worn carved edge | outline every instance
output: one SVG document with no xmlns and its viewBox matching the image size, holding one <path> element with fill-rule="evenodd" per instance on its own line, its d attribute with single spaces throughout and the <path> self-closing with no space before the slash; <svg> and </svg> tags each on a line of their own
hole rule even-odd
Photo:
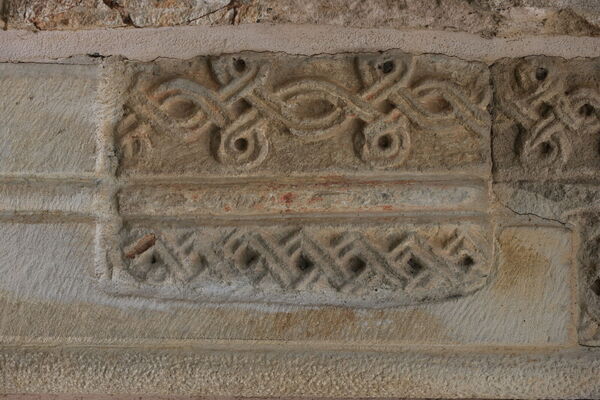
<svg viewBox="0 0 600 400">
<path fill-rule="evenodd" d="M 493 141 L 495 147 L 512 137 L 514 141 L 510 150 L 503 148 L 501 158 L 496 152 L 494 163 L 494 178 L 503 180 L 508 175 L 512 180 L 521 179 L 547 180 L 557 176 L 575 178 L 595 178 L 600 164 L 600 144 L 597 139 L 600 128 L 600 101 L 598 59 L 570 61 L 551 57 L 526 57 L 521 59 L 511 59 L 503 60 L 491 67 L 495 92 L 494 101 Z M 569 61 L 578 69 L 578 74 L 571 74 Z"/>
<path fill-rule="evenodd" d="M 183 150 L 183 144 L 195 149 L 194 154 L 202 159 L 203 165 L 220 164 L 222 173 L 242 173 L 260 166 L 275 150 L 271 138 L 285 133 L 300 146 L 346 135 L 354 136 L 350 142 L 355 157 L 361 161 L 352 167 L 356 170 L 400 168 L 410 157 L 415 145 L 414 133 L 460 129 L 472 140 L 479 141 L 477 153 L 483 153 L 489 134 L 490 117 L 486 109 L 492 95 L 487 81 L 488 70 L 476 63 L 466 63 L 440 56 L 415 56 L 394 52 L 380 55 L 369 54 L 306 58 L 291 56 L 272 55 L 273 61 L 260 54 L 244 53 L 234 56 L 200 57 L 188 62 L 190 71 L 164 70 L 157 64 L 150 71 L 148 65 L 137 65 L 143 71 L 132 73 L 133 86 L 125 104 L 125 115 L 115 129 L 116 147 L 120 155 L 122 172 L 140 167 L 144 171 L 146 158 L 173 169 L 164 148 Z M 292 65 L 291 75 L 283 79 L 279 76 L 286 68 L 276 65 L 281 59 Z M 310 71 L 303 71 L 301 61 L 322 62 Z M 486 157 L 478 154 L 465 165 L 481 163 Z M 341 73 L 350 80 L 355 81 L 354 85 L 332 76 Z M 430 63 L 438 67 L 446 63 L 450 67 L 428 70 Z M 450 75 L 452 67 L 469 73 Z M 329 75 L 322 73 L 329 68 Z"/>
<path fill-rule="evenodd" d="M 579 266 L 579 273 L 580 289 L 579 300 L 580 304 L 579 339 L 580 344 L 588 346 L 600 346 L 600 213 L 587 212 L 579 214 L 577 219 L 580 241 L 579 248 L 577 252 L 577 259 Z"/>
<path fill-rule="evenodd" d="M 399 306 L 452 299 L 476 292 L 487 284 L 492 274 L 492 247 L 489 225 L 468 223 L 422 224 L 393 223 L 348 225 L 343 223 L 333 224 L 292 224 L 281 222 L 275 225 L 170 227 L 160 223 L 126 224 L 108 252 L 108 279 L 100 279 L 100 288 L 112 294 L 194 302 L 279 303 L 294 305 L 337 305 L 371 307 Z"/>
<path fill-rule="evenodd" d="M 410 137 L 413 130 L 458 130 L 471 139 L 474 153 L 485 153 L 489 139 L 490 117 L 486 109 L 491 96 L 487 69 L 478 63 L 468 63 L 442 56 L 414 56 L 397 52 L 309 58 L 350 72 L 356 84 L 347 86 L 344 80 L 334 84 L 330 76 L 318 76 L 304 72 L 297 76 L 270 79 L 277 70 L 264 55 L 251 53 L 233 56 L 199 57 L 189 62 L 183 71 L 176 63 L 156 64 L 123 63 L 129 93 L 124 93 L 124 115 L 115 125 L 113 147 L 120 162 L 118 177 L 146 157 L 155 158 L 155 163 L 170 165 L 170 151 L 161 155 L 156 148 L 160 142 L 177 149 L 183 143 L 197 147 L 203 165 L 209 165 L 225 177 L 232 173 L 259 167 L 273 151 L 271 129 L 300 144 L 327 141 L 332 137 L 350 133 L 347 129 L 350 125 L 361 127 L 350 142 L 354 152 L 351 171 L 371 171 L 402 166 L 415 140 Z M 242 229 L 213 229 L 216 239 L 208 236 L 204 227 L 175 233 L 163 230 L 140 230 L 131 235 L 116 222 L 99 243 L 99 259 L 108 258 L 109 266 L 101 281 L 106 290 L 118 295 L 134 294 L 156 298 L 196 301 L 269 301 L 300 304 L 401 305 L 444 300 L 474 292 L 486 284 L 491 267 L 489 237 L 473 239 L 469 233 L 454 227 L 433 242 L 414 231 L 401 229 L 379 238 L 387 243 L 387 249 L 375 249 L 378 240 L 367 240 L 360 232 L 340 231 L 328 238 L 316 238 L 303 227 L 288 223 L 276 232 L 261 230 L 254 232 Z M 276 55 L 298 69 L 306 58 Z M 477 154 L 467 165 L 480 162 L 488 156 Z M 465 178 L 473 178 L 473 170 L 467 168 Z M 454 68 L 476 73 L 455 74 Z M 370 298 L 380 290 L 378 302 Z M 121 243 L 109 243 L 112 238 L 120 238 Z M 310 113 L 297 113 L 305 107 Z M 103 248 L 111 254 L 102 257 Z"/>
</svg>

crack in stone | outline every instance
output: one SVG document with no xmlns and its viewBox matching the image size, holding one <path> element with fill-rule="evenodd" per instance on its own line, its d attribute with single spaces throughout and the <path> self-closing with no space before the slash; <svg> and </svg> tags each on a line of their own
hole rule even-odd
<svg viewBox="0 0 600 400">
<path fill-rule="evenodd" d="M 505 208 L 515 214 L 520 216 L 531 217 L 536 217 L 544 221 L 558 223 L 565 227 L 570 227 L 574 226 L 571 223 L 548 217 L 545 217 L 532 212 L 519 212 L 503 202 L 499 200 L 499 197 L 495 190 L 493 186 L 495 183 L 494 181 L 492 184 L 492 191 L 494 195 L 496 203 Z"/>
<path fill-rule="evenodd" d="M 231 0 L 228 4 L 224 6 L 208 12 L 202 15 L 187 20 L 187 23 L 194 22 L 209 16 L 225 9 L 231 9 L 235 0 Z"/>
</svg>

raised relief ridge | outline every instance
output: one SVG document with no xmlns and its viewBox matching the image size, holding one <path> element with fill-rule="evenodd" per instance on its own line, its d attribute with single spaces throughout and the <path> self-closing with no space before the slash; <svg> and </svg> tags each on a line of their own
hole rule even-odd
<svg viewBox="0 0 600 400">
<path fill-rule="evenodd" d="M 491 96 L 488 69 L 483 65 L 440 56 L 415 56 L 394 52 L 388 53 L 309 57 L 248 53 L 226 56 L 196 58 L 188 61 L 163 60 L 151 63 L 126 63 L 125 69 L 132 82 L 124 98 L 124 115 L 114 130 L 121 186 L 115 198 L 123 224 L 113 230 L 122 236 L 107 244 L 110 263 L 104 288 L 113 293 L 195 302 L 248 302 L 311 305 L 323 304 L 373 307 L 396 306 L 446 300 L 475 292 L 486 284 L 491 270 L 490 229 L 487 225 L 490 115 L 487 109 Z"/>
<path fill-rule="evenodd" d="M 595 176 L 600 165 L 600 103 L 598 61 L 569 61 L 548 57 L 529 57 L 524 59 L 508 60 L 494 66 L 494 83 L 496 87 L 496 113 L 494 122 L 495 176 L 499 179 L 505 179 L 509 176 L 521 179 L 552 176 L 561 178 Z"/>
<path fill-rule="evenodd" d="M 579 340 L 582 344 L 595 346 L 600 345 L 600 238 L 598 214 L 598 172 L 600 168 L 600 65 L 598 59 L 567 60 L 558 58 L 537 57 L 503 60 L 493 66 L 492 73 L 495 90 L 495 100 L 492 138 L 494 155 L 494 190 L 502 203 L 519 214 L 534 215 L 574 227 L 580 236 L 580 245 L 576 259 L 579 270 L 580 305 Z"/>
<path fill-rule="evenodd" d="M 202 173 L 232 174 L 254 170 L 274 172 L 287 168 L 296 173 L 335 170 L 350 171 L 394 168 L 405 170 L 425 169 L 438 170 L 481 166 L 487 158 L 484 151 L 489 135 L 489 115 L 486 108 L 490 99 L 487 70 L 479 65 L 436 56 L 412 56 L 392 53 L 381 55 L 353 55 L 333 57 L 300 57 L 247 54 L 232 56 L 198 58 L 182 66 L 166 62 L 158 64 L 131 64 L 135 82 L 125 108 L 125 116 L 116 130 L 117 144 L 121 154 L 121 171 L 125 173 L 172 173 L 176 171 L 192 175 Z M 312 154 L 309 163 L 301 154 Z"/>
<path fill-rule="evenodd" d="M 425 301 L 437 301 L 470 293 L 484 286 L 490 274 L 489 240 L 482 226 L 434 225 L 399 225 L 381 224 L 377 226 L 308 226 L 168 228 L 132 227 L 124 231 L 116 279 L 141 294 L 145 293 L 173 299 L 215 301 L 263 301 L 299 304 L 343 304 L 373 306 L 414 304 Z"/>
</svg>

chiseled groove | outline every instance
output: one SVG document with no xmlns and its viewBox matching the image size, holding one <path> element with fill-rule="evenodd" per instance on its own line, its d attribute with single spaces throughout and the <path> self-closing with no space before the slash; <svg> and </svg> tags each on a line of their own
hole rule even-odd
<svg viewBox="0 0 600 400">
<path fill-rule="evenodd" d="M 362 216 L 371 214 L 394 215 L 410 212 L 444 212 L 448 213 L 471 210 L 477 212 L 486 211 L 488 206 L 487 193 L 487 183 L 480 181 L 467 183 L 454 181 L 362 180 L 337 181 L 252 183 L 218 184 L 195 184 L 168 183 L 151 185 L 135 184 L 121 186 L 119 197 L 121 215 L 137 217 L 148 215 L 176 217 L 197 216 L 211 217 L 216 216 L 276 216 L 328 214 L 342 215 L 349 214 Z M 169 206 L 165 212 L 159 204 L 167 193 L 176 193 L 180 191 L 190 191 L 201 198 L 208 195 L 208 198 Z M 431 190 L 432 204 L 415 199 L 414 196 L 424 190 Z M 136 204 L 132 199 L 154 196 L 155 206 Z M 361 197 L 378 190 L 386 192 L 390 197 L 385 199 L 376 197 L 361 200 Z M 270 200 L 262 199 L 266 202 L 259 207 L 253 193 L 268 193 Z M 223 204 L 215 203 L 211 196 L 218 196 L 227 201 Z M 313 202 L 313 197 L 329 197 L 329 200 Z M 469 193 L 463 197 L 455 193 L 462 189 Z M 286 201 L 285 195 L 293 196 L 294 200 Z M 354 193 L 359 198 L 349 197 L 348 193 Z M 235 188 L 235 195 L 227 192 Z"/>
<path fill-rule="evenodd" d="M 31 223 L 49 223 L 72 222 L 95 222 L 98 218 L 95 213 L 77 212 L 53 211 L 47 211 L 43 210 L 37 211 L 10 211 L 0 210 L 0 221 L 4 223 L 8 222 Z"/>
<path fill-rule="evenodd" d="M 528 354 L 541 354 L 576 351 L 581 349 L 580 345 L 571 343 L 533 344 L 468 344 L 450 345 L 446 343 L 413 343 L 391 342 L 376 342 L 369 340 L 344 342 L 328 340 L 309 341 L 297 340 L 255 339 L 171 339 L 113 339 L 105 340 L 93 338 L 69 338 L 60 343 L 59 349 L 72 351 L 95 349 L 109 351 L 113 350 L 142 351 L 167 351 L 182 352 L 181 346 L 185 346 L 185 352 L 208 351 L 230 352 L 295 351 L 305 352 L 334 351 L 352 351 L 352 353 L 414 353 L 437 354 L 452 354 L 463 355 L 482 352 L 501 355 L 513 351 L 522 353 L 525 348 Z M 57 344 L 51 341 L 33 340 L 23 344 L 23 336 L 1 336 L 0 339 L 4 342 L 0 347 L 0 351 L 40 351 L 57 350 Z"/>
<path fill-rule="evenodd" d="M 57 184 L 57 183 L 66 185 L 71 184 L 82 184 L 91 186 L 95 186 L 103 179 L 91 174 L 51 174 L 36 173 L 32 174 L 0 174 L 0 184 L 42 184 L 46 183 L 53 184 Z"/>
<path fill-rule="evenodd" d="M 133 176 L 129 177 L 121 176 L 119 180 L 121 187 L 162 184 L 167 185 L 205 185 L 216 186 L 245 185 L 249 186 L 256 185 L 296 185 L 303 186 L 326 183 L 333 184 L 353 184 L 357 185 L 364 184 L 409 183 L 419 184 L 424 183 L 428 184 L 463 185 L 469 186 L 474 185 L 487 185 L 489 177 L 484 175 L 480 176 L 457 172 L 450 174 L 392 174 L 388 175 L 381 173 L 347 175 L 310 175 L 288 176 L 243 176 L 239 177 L 197 176 L 160 175 L 150 176 Z"/>
<path fill-rule="evenodd" d="M 0 201 L 0 218 L 19 216 L 19 218 L 38 218 L 45 215 L 52 219 L 56 219 L 60 215 L 64 215 L 68 220 L 78 215 L 85 219 L 94 218 L 97 214 L 94 210 L 94 195 L 100 182 L 98 178 L 79 176 L 70 176 L 10 175 L 0 175 L 0 194 L 4 197 Z"/>
<path fill-rule="evenodd" d="M 175 224 L 183 226 L 189 225 L 226 226 L 249 225 L 278 225 L 282 223 L 307 225 L 328 223 L 332 224 L 391 223 L 396 222 L 400 223 L 415 222 L 465 222 L 470 221 L 482 223 L 489 220 L 488 212 L 466 211 L 441 212 L 437 211 L 427 212 L 417 211 L 413 212 L 391 213 L 374 212 L 364 213 L 316 213 L 296 215 L 285 214 L 281 215 L 224 216 L 214 216 L 210 217 L 200 216 L 169 217 L 165 216 L 129 215 L 125 217 L 126 222 L 133 223 L 140 223 L 144 222 L 153 223 Z"/>
<path fill-rule="evenodd" d="M 131 179 L 117 186 L 124 188 L 134 188 L 160 184 L 169 187 L 183 186 L 192 188 L 196 186 L 250 188 L 266 185 L 282 188 L 288 187 L 298 190 L 316 185 L 347 186 L 358 188 L 383 186 L 391 184 L 420 186 L 424 184 L 433 186 L 468 187 L 485 189 L 487 181 L 477 177 L 469 177 L 465 179 L 457 179 L 449 176 L 443 177 L 437 176 L 369 177 L 297 177 L 282 179 L 275 179 L 266 177 L 254 178 L 206 179 L 182 179 L 177 181 L 160 177 L 156 179 Z M 348 211 L 334 212 L 292 210 L 274 213 L 259 213 L 250 215 L 212 216 L 196 216 L 191 212 L 179 217 L 175 216 L 166 218 L 194 219 L 203 218 L 229 221 L 238 219 L 243 220 L 262 218 L 282 220 L 304 218 L 370 218 L 380 216 L 390 217 L 411 215 L 421 210 L 425 213 L 446 213 L 464 215 L 469 212 L 431 207 L 422 207 L 418 205 L 399 205 L 396 210 L 369 211 Z M 105 179 L 91 176 L 62 175 L 47 174 L 7 175 L 0 175 L 0 184 L 42 187 L 46 185 L 74 186 L 84 188 L 99 187 Z M 95 219 L 99 213 L 84 211 L 52 211 L 44 209 L 43 204 L 33 210 L 5 209 L 0 211 L 0 218 L 4 220 L 8 218 L 37 219 L 44 216 L 54 220 L 62 215 L 69 220 L 78 216 L 85 219 Z M 158 218 L 142 214 L 133 214 L 121 213 L 129 219 Z M 481 209 L 485 209 L 487 204 L 482 204 Z M 53 195 L 49 194 L 47 199 L 52 199 Z M 475 214 L 483 214 L 483 212 L 475 212 Z"/>
</svg>

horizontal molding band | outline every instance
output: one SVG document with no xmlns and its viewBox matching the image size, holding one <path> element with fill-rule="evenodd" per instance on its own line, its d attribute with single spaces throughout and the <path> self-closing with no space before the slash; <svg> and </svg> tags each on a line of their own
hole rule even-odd
<svg viewBox="0 0 600 400">
<path fill-rule="evenodd" d="M 181 184 L 137 186 L 124 188 L 118 195 L 120 212 L 124 217 L 145 215 L 182 216 L 235 216 L 327 213 L 374 213 L 379 212 L 387 214 L 415 211 L 463 211 L 484 212 L 487 208 L 487 193 L 488 189 L 486 185 L 464 185 L 457 183 L 405 181 L 375 181 L 356 183 L 337 183 L 333 182 L 285 184 L 233 185 L 211 187 Z"/>
<path fill-rule="evenodd" d="M 90 54 L 106 56 L 119 55 L 131 59 L 148 61 L 159 57 L 174 58 L 189 58 L 199 55 L 221 54 L 242 51 L 271 51 L 307 55 L 348 52 L 364 52 L 397 49 L 414 53 L 440 53 L 465 59 L 491 62 L 506 57 L 521 57 L 529 55 L 545 55 L 569 58 L 580 57 L 597 57 L 600 53 L 600 37 L 544 36 L 526 36 L 515 38 L 495 38 L 487 39 L 468 33 L 427 30 L 366 29 L 322 25 L 264 24 L 248 24 L 233 26 L 199 26 L 133 29 L 107 29 L 72 31 L 47 31 L 37 32 L 14 30 L 0 32 L 0 62 L 46 62 L 95 63 L 99 58 L 76 58 Z"/>
<path fill-rule="evenodd" d="M 391 213 L 343 213 L 297 214 L 270 215 L 266 214 L 249 216 L 220 216 L 204 217 L 196 216 L 174 217 L 138 215 L 131 215 L 124 219 L 126 223 L 145 224 L 158 224 L 169 226 L 187 227 L 200 225 L 205 226 L 229 226 L 262 225 L 266 226 L 284 224 L 324 224 L 351 223 L 356 225 L 385 222 L 412 223 L 445 222 L 488 222 L 490 218 L 487 212 L 460 211 L 439 211 L 425 212 L 417 211 L 415 212 Z"/>
<path fill-rule="evenodd" d="M 597 373 L 600 363 L 598 351 L 587 349 L 568 349 L 549 352 L 523 351 L 517 353 L 439 350 L 427 351 L 374 352 L 294 351 L 289 349 L 262 351 L 250 347 L 246 350 L 200 350 L 187 347 L 179 350 L 166 350 L 142 348 L 64 348 L 4 348 L 0 350 L 0 386 L 8 393 L 119 393 L 228 396 L 304 396 L 352 397 L 495 398 L 513 397 L 534 398 L 594 398 L 600 395 Z"/>
</svg>

